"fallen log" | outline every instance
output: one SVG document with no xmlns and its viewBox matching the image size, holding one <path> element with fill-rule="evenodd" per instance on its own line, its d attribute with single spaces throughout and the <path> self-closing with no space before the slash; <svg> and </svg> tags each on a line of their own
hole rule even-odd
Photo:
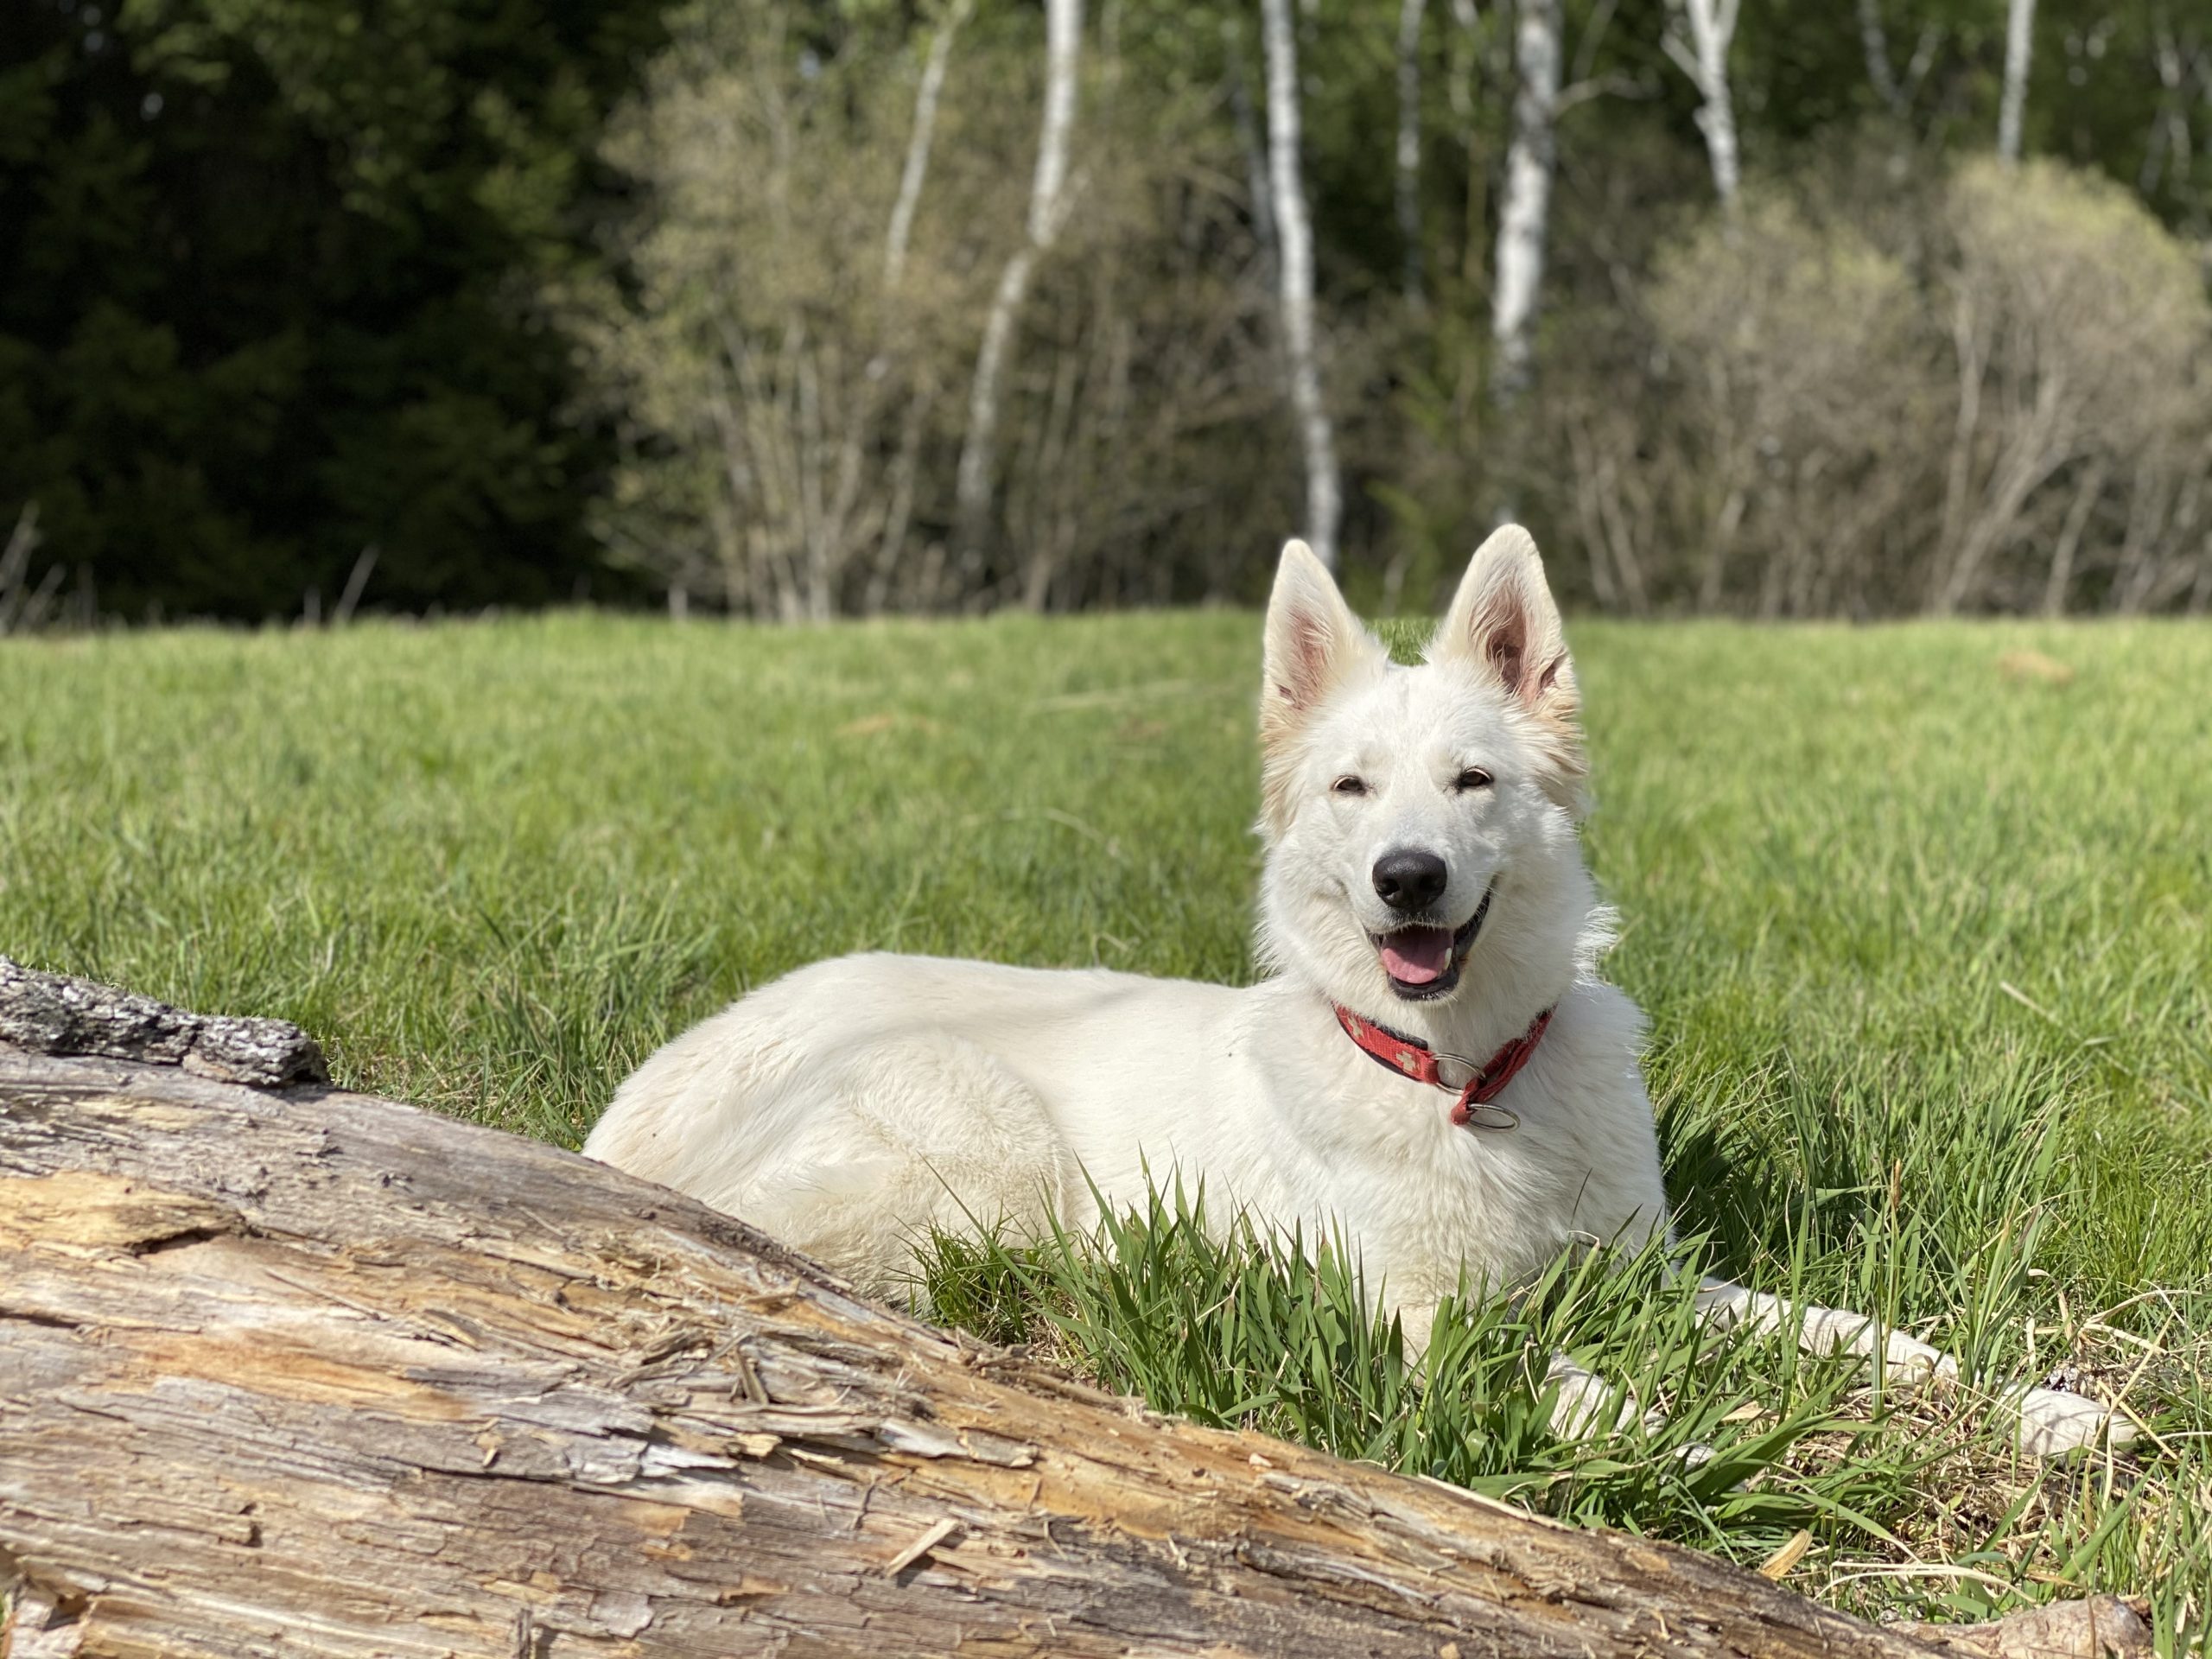
<svg viewBox="0 0 2212 1659">
<path fill-rule="evenodd" d="M 86 981 L 33 972 L 0 956 L 0 1041 L 46 1055 L 102 1056 L 177 1065 L 199 1076 L 264 1087 L 329 1081 L 321 1047 L 297 1027 L 277 1020 L 199 1015 Z"/>
<path fill-rule="evenodd" d="M 1927 1658 L 1922 1641 L 1846 1618 L 1694 1550 L 1560 1526 L 1466 1494 L 1262 1439 L 1166 1421 L 1032 1363 L 861 1300 L 825 1271 L 728 1217 L 573 1154 L 388 1102 L 309 1084 L 273 1093 L 129 1058 L 56 1057 L 0 1042 L 0 1589 L 14 1596 L 4 1656 L 494 1656 L 499 1659 L 698 1654 L 1414 1655 L 1664 1653 Z M 115 1053 L 114 1022 L 73 1020 Z"/>
</svg>

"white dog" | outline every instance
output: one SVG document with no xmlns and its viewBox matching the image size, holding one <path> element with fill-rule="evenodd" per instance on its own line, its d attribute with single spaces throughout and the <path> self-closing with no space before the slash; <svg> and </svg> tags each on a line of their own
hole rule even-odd
<svg viewBox="0 0 2212 1659">
<path fill-rule="evenodd" d="M 1301 542 L 1285 547 L 1266 620 L 1261 953 L 1274 976 L 1245 989 L 1092 970 L 1046 970 L 880 954 L 819 963 L 759 990 L 664 1047 L 623 1084 L 584 1151 L 745 1218 L 881 1294 L 912 1285 L 913 1243 L 934 1227 L 1095 1225 L 1095 1193 L 1119 1209 L 1169 1171 L 1276 1226 L 1345 1237 L 1418 1344 L 1440 1300 L 1461 1287 L 1509 1289 L 1580 1240 L 1639 1243 L 1669 1226 L 1651 1111 L 1638 1071 L 1643 1020 L 1628 997 L 1592 974 L 1610 930 L 1577 841 L 1585 768 L 1575 677 L 1536 550 L 1525 531 L 1503 528 L 1478 550 L 1421 667 L 1402 668 L 1350 612 L 1326 569 Z M 1883 1353 L 1904 1374 L 1955 1374 L 1936 1350 L 1862 1319 L 1709 1281 L 1698 1294 L 1710 1321 L 1793 1327 L 1808 1348 Z M 2107 1415 L 2082 1397 L 2037 1390 L 2020 1398 L 2024 1444 L 2050 1452 L 2095 1438 Z M 1592 1426 L 1603 1385 L 1556 1360 L 1563 1426 Z"/>
</svg>

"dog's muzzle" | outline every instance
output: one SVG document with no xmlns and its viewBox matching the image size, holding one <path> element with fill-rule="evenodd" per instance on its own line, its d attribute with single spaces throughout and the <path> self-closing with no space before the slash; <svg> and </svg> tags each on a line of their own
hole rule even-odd
<svg viewBox="0 0 2212 1659">
<path fill-rule="evenodd" d="M 1433 925 L 1414 925 L 1370 936 L 1394 994 L 1407 1001 L 1433 1001 L 1447 995 L 1457 987 L 1462 969 L 1488 914 L 1495 893 L 1494 880 L 1486 889 L 1472 916 L 1456 930 Z"/>
</svg>

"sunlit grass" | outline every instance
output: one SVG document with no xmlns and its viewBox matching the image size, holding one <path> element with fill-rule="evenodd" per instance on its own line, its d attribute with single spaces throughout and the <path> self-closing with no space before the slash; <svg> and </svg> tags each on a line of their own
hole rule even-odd
<svg viewBox="0 0 2212 1659">
<path fill-rule="evenodd" d="M 1787 1581 L 1853 1609 L 1974 1615 L 2090 1586 L 2151 1597 L 2165 1627 L 2199 1630 L 2212 1584 L 2212 629 L 2146 624 L 1753 629 L 1707 624 L 1577 626 L 1599 798 L 1587 842 L 1624 929 L 1606 968 L 1651 1017 L 1650 1083 L 1682 1227 L 1733 1277 L 1879 1313 L 1962 1355 L 1971 1385 L 1910 1399 L 1764 1338 L 1704 1342 L 1654 1262 L 1609 1274 L 1567 1265 L 1526 1300 L 1447 1314 L 1425 1359 L 1412 1363 L 1342 1262 L 1236 1228 L 1219 1194 L 1210 1233 L 1167 1205 L 1090 1240 L 943 1247 L 926 1268 L 941 1315 L 1041 1346 L 1105 1384 L 1210 1421 L 1246 1423 L 1586 1521 L 1634 1528 L 1760 1561 L 1802 1527 L 1815 1542 Z M 574 1146 L 628 1066 L 727 998 L 809 959 L 878 947 L 1246 981 L 1253 884 L 1255 619 L 1196 613 L 774 631 L 591 617 L 314 634 L 190 632 L 11 642 L 0 650 L 0 950 L 200 1007 L 292 1017 L 322 1036 L 344 1080 Z M 1983 1397 L 2005 1380 L 2058 1372 L 2124 1398 L 2153 1431 L 2130 1457 L 2044 1470 L 2012 1457 Z M 1626 1386 L 1668 1421 L 1576 1448 L 1545 1428 L 1543 1356 L 1556 1344 Z M 2011 677 L 2002 660 L 2025 649 L 2072 671 Z"/>
</svg>

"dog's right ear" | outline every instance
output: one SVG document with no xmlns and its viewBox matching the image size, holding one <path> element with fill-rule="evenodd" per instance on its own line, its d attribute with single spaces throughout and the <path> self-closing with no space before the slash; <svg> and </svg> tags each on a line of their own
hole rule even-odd
<svg viewBox="0 0 2212 1659">
<path fill-rule="evenodd" d="M 1266 620 L 1262 731 L 1263 741 L 1271 741 L 1296 727 L 1351 665 L 1377 647 L 1347 605 L 1330 573 L 1304 540 L 1292 539 L 1284 545 L 1272 591 Z"/>
<path fill-rule="evenodd" d="M 1264 676 L 1259 726 L 1266 763 L 1263 785 L 1268 821 L 1280 827 L 1286 815 L 1292 767 L 1287 757 L 1293 739 L 1319 702 L 1354 669 L 1374 666 L 1385 658 L 1382 648 L 1351 611 L 1327 569 L 1303 540 L 1292 539 L 1283 549 L 1271 594 L 1265 626 Z"/>
</svg>

